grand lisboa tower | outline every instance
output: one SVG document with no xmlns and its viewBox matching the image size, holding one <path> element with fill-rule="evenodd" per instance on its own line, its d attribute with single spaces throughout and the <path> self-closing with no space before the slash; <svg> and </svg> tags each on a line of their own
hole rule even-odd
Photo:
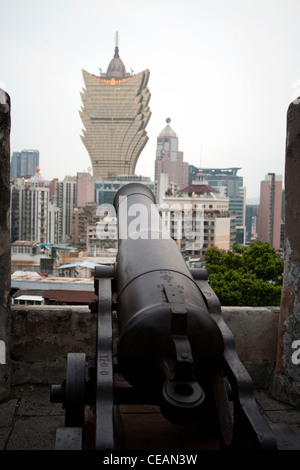
<svg viewBox="0 0 300 470">
<path fill-rule="evenodd" d="M 151 95 L 147 86 L 150 73 L 148 69 L 136 74 L 127 73 L 124 65 L 119 55 L 118 34 L 116 34 L 116 41 L 114 55 L 108 66 L 106 73 L 100 73 L 100 77 L 82 70 L 85 87 L 81 94 L 83 105 L 80 110 L 80 114 L 84 128 L 81 137 L 90 157 L 93 169 L 93 176 L 100 179 L 108 179 L 113 176 L 122 175 L 134 175 L 137 162 L 140 155 L 148 140 L 147 134 L 145 130 L 151 115 L 149 104 Z"/>
</svg>

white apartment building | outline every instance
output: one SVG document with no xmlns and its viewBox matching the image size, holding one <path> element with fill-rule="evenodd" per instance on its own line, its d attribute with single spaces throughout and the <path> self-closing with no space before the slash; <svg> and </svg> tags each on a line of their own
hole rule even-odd
<svg viewBox="0 0 300 470">
<path fill-rule="evenodd" d="M 72 216 L 73 210 L 76 206 L 77 194 L 77 177 L 66 176 L 63 181 L 55 181 L 55 189 L 54 202 L 56 206 L 60 210 L 59 214 L 58 229 L 58 242 L 61 243 L 69 242 L 71 238 L 72 232 Z"/>
<path fill-rule="evenodd" d="M 58 244 L 59 242 L 59 238 L 60 216 L 60 209 L 56 206 L 54 201 L 51 200 L 49 204 L 48 216 L 49 218 L 48 240 L 49 245 L 50 244 Z"/>
<path fill-rule="evenodd" d="M 229 213 L 229 198 L 225 196 L 207 184 L 202 173 L 198 173 L 195 181 L 189 186 L 183 189 L 174 196 L 167 196 L 163 199 L 163 203 L 160 208 L 164 222 L 172 238 L 176 240 L 178 246 L 186 260 L 196 260 L 203 261 L 205 252 L 209 246 L 216 246 L 221 249 L 228 250 L 235 240 L 235 215 Z"/>
<path fill-rule="evenodd" d="M 22 240 L 33 241 L 37 240 L 41 243 L 49 243 L 49 216 L 50 194 L 50 189 L 49 182 L 45 180 L 34 178 L 27 180 L 22 178 L 18 178 L 12 181 L 11 188 L 11 199 L 10 207 L 11 241 Z"/>
</svg>

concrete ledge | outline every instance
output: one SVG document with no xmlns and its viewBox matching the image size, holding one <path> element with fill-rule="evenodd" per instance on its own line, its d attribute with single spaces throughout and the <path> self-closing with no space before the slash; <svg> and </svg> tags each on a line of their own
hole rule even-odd
<svg viewBox="0 0 300 470">
<path fill-rule="evenodd" d="M 12 307 L 11 320 L 11 365 L 12 371 L 11 384 L 15 385 L 29 382 L 50 384 L 59 383 L 65 378 L 66 358 L 68 352 L 85 352 L 88 358 L 94 357 L 96 340 L 96 315 L 91 314 L 88 307 L 64 306 L 25 306 L 17 305 Z M 254 385 L 265 388 L 269 386 L 276 359 L 277 337 L 277 331 L 279 308 L 255 308 L 227 307 L 222 309 L 225 321 L 234 336 L 237 352 L 252 378 Z"/>
<path fill-rule="evenodd" d="M 67 352 L 85 352 L 88 358 L 94 357 L 96 340 L 96 315 L 92 315 L 88 307 L 66 306 L 19 306 L 12 306 L 11 337 L 11 362 L 12 372 L 11 381 L 12 385 L 29 382 L 38 383 L 60 383 L 65 377 Z"/>
<path fill-rule="evenodd" d="M 237 352 L 241 361 L 250 374 L 255 386 L 266 388 L 269 387 L 276 361 L 278 337 L 278 326 L 280 307 L 223 307 L 222 310 L 224 320 L 231 331 L 234 338 Z"/>
</svg>

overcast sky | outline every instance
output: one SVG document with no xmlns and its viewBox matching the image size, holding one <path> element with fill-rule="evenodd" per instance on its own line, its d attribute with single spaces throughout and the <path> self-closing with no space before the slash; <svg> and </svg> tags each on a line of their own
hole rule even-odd
<svg viewBox="0 0 300 470">
<path fill-rule="evenodd" d="M 41 173 L 44 177 L 60 179 L 91 168 L 91 162 L 80 137 L 83 127 L 79 114 L 82 103 L 80 93 L 84 86 L 82 68 L 98 76 L 100 67 L 105 72 L 114 53 L 115 31 L 119 31 L 119 52 L 128 73 L 132 68 L 135 74 L 149 68 L 150 107 L 152 115 L 147 128 L 149 140 L 139 159 L 135 173 L 153 178 L 157 137 L 166 124 L 167 116 L 171 119 L 171 126 L 178 136 L 180 149 L 184 154 L 184 162 L 203 167 L 240 167 L 239 175 L 243 176 L 247 192 L 247 199 L 259 196 L 260 182 L 269 171 L 284 176 L 286 125 L 286 115 L 289 104 L 300 95 L 300 0 L 113 0 L 0 0 L 0 86 L 10 94 L 12 107 L 11 152 L 26 149 L 39 149 Z"/>
</svg>

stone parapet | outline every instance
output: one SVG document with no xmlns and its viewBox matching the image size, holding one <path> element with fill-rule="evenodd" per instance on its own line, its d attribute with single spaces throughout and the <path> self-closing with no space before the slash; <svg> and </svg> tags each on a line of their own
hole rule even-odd
<svg viewBox="0 0 300 470">
<path fill-rule="evenodd" d="M 28 306 L 16 305 L 11 307 L 11 353 L 12 381 L 14 385 L 28 382 L 53 384 L 60 383 L 65 377 L 67 352 L 84 352 L 88 359 L 94 357 L 96 341 L 96 316 L 91 313 L 88 307 L 62 306 Z M 252 378 L 254 385 L 265 388 L 269 386 L 276 359 L 277 347 L 277 331 L 279 308 L 259 308 L 227 307 L 222 309 L 225 322 L 233 334 L 238 355 Z M 117 329 L 116 320 L 114 317 L 114 340 L 117 341 Z"/>
<path fill-rule="evenodd" d="M 38 383 L 60 383 L 65 377 L 66 359 L 68 352 L 85 352 L 88 359 L 93 357 L 95 353 L 96 335 L 96 315 L 92 315 L 88 307 L 66 306 L 26 306 L 19 305 L 12 306 L 11 327 L 11 347 L 12 385 L 29 382 Z"/>
<path fill-rule="evenodd" d="M 286 154 L 285 165 L 285 259 L 283 283 L 279 322 L 277 359 L 272 388 L 272 392 L 277 399 L 287 401 L 293 405 L 300 406 L 300 299 L 300 240 L 299 236 L 300 226 L 300 187 L 299 183 L 300 175 L 300 100 L 299 98 L 289 105 L 287 116 Z"/>
<path fill-rule="evenodd" d="M 9 363 L 9 347 L 10 293 L 10 263 L 11 265 L 10 254 L 11 251 L 10 244 L 9 210 L 10 208 L 10 129 L 11 125 L 10 114 L 11 105 L 9 96 L 4 90 L 0 89 L 0 274 L 1 278 L 0 287 L 0 399 L 4 399 L 8 396 L 10 388 Z"/>
<path fill-rule="evenodd" d="M 255 385 L 264 388 L 268 388 L 273 373 L 276 360 L 278 331 L 279 307 L 223 307 L 222 310 L 224 320 L 234 337 L 236 348 L 239 358 L 249 373 Z"/>
</svg>

